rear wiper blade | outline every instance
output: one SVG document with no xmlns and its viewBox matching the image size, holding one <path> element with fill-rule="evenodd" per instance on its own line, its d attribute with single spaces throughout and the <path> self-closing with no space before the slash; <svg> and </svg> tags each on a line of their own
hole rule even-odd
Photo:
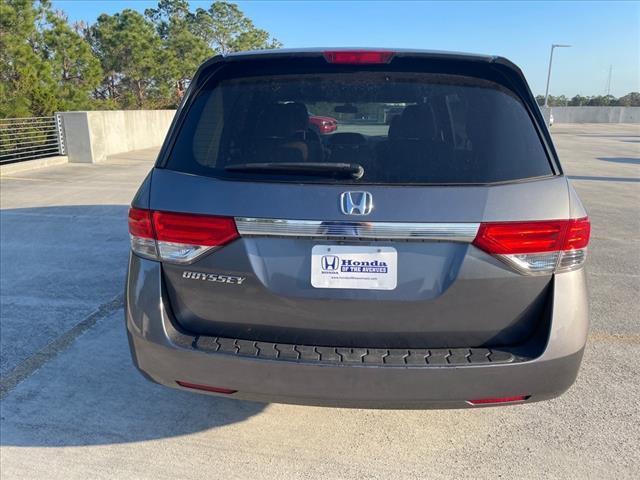
<svg viewBox="0 0 640 480">
<path fill-rule="evenodd" d="M 308 162 L 281 162 L 279 163 L 271 162 L 265 163 L 256 163 L 232 164 L 225 167 L 225 171 L 238 172 L 250 172 L 268 174 L 283 174 L 334 177 L 350 177 L 354 179 L 360 179 L 364 174 L 364 168 L 359 164 L 354 163 Z"/>
</svg>

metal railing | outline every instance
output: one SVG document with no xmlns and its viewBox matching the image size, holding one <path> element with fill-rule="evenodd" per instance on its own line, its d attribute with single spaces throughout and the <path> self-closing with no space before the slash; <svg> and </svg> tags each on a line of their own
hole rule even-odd
<svg viewBox="0 0 640 480">
<path fill-rule="evenodd" d="M 66 155 L 64 129 L 61 115 L 57 114 L 51 117 L 39 117 L 0 119 L 0 164 L 5 164 L 60 155 Z"/>
</svg>

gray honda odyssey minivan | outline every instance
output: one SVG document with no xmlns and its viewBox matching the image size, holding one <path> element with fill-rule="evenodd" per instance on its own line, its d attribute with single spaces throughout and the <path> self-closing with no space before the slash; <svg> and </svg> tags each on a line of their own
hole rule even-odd
<svg viewBox="0 0 640 480">
<path fill-rule="evenodd" d="M 545 122 L 519 68 L 502 57 L 410 50 L 313 50 L 253 51 L 211 58 L 198 69 L 175 117 L 155 165 L 135 196 L 129 214 L 131 250 L 126 287 L 126 324 L 134 363 L 148 379 L 171 387 L 259 401 L 339 406 L 393 408 L 451 408 L 524 403 L 557 397 L 575 381 L 587 336 L 588 310 L 584 266 L 591 227 L 585 211 L 562 170 Z"/>
</svg>

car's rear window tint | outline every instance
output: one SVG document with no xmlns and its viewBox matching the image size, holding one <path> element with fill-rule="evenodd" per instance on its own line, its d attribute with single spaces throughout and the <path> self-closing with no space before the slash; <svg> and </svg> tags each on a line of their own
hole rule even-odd
<svg viewBox="0 0 640 480">
<path fill-rule="evenodd" d="M 267 75 L 256 75 L 209 81 L 192 101 L 169 155 L 166 167 L 177 171 L 220 178 L 271 181 L 413 184 L 458 184 L 503 182 L 552 175 L 551 165 L 531 119 L 522 102 L 512 91 L 492 81 L 463 75 L 377 71 L 354 71 L 350 72 Z M 282 162 L 305 163 L 354 163 L 363 166 L 364 174 L 359 179 L 303 175 L 299 172 L 269 174 L 229 169 L 233 165 Z"/>
</svg>

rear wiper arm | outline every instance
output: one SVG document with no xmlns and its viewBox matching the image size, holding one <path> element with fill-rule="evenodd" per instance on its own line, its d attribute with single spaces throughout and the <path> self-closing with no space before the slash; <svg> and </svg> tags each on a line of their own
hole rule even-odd
<svg viewBox="0 0 640 480">
<path fill-rule="evenodd" d="M 227 165 L 224 170 L 234 172 L 250 172 L 268 174 L 282 174 L 318 176 L 329 177 L 350 177 L 354 179 L 360 179 L 364 174 L 364 168 L 359 164 L 354 163 L 308 162 L 268 162 L 266 163 L 255 163 L 235 164 Z"/>
</svg>

